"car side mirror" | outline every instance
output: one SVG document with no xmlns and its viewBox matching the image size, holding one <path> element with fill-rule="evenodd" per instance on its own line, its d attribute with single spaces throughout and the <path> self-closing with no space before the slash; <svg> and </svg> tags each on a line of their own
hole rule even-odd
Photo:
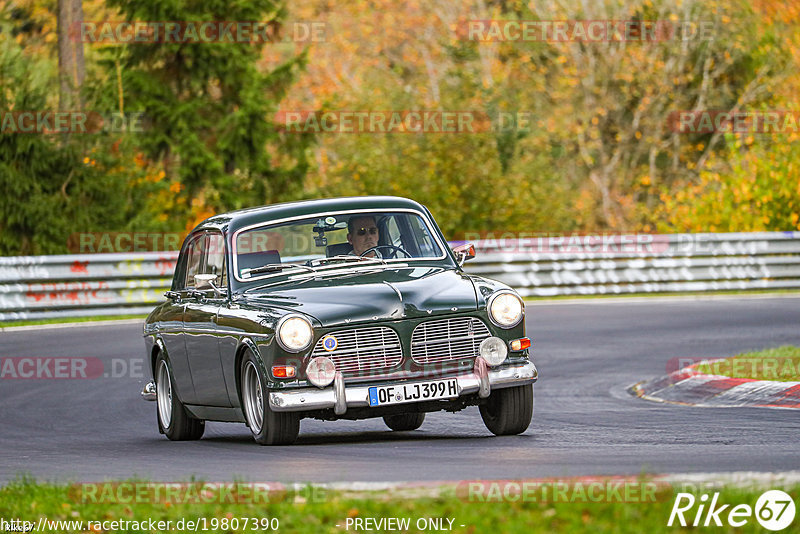
<svg viewBox="0 0 800 534">
<path fill-rule="evenodd" d="M 209 289 L 213 289 L 213 282 L 216 278 L 216 275 L 210 274 L 195 274 L 194 277 L 195 284 L 195 288 L 199 290 Z"/>
<path fill-rule="evenodd" d="M 471 243 L 464 243 L 464 244 L 457 246 L 452 249 L 456 256 L 457 257 L 459 266 L 463 265 L 465 261 L 473 259 L 476 255 L 475 246 Z"/>
<path fill-rule="evenodd" d="M 213 290 L 215 294 L 220 295 L 224 294 L 224 291 L 215 285 L 214 282 L 217 278 L 217 275 L 211 274 L 195 274 L 194 277 L 195 285 L 195 289 L 201 291 L 209 290 Z"/>
</svg>

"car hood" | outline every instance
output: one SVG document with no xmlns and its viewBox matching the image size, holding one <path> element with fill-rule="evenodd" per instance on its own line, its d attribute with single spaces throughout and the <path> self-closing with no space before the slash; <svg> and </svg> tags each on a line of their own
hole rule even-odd
<svg viewBox="0 0 800 534">
<path fill-rule="evenodd" d="M 455 270 L 436 267 L 412 267 L 395 269 L 379 268 L 373 271 L 353 273 L 349 272 L 317 278 L 302 278 L 289 283 L 251 291 L 243 298 L 247 304 L 255 307 L 276 306 L 312 316 L 323 326 L 330 326 L 418 317 L 426 317 L 463 311 L 473 311 L 477 309 L 476 291 L 473 283 L 468 276 Z"/>
</svg>

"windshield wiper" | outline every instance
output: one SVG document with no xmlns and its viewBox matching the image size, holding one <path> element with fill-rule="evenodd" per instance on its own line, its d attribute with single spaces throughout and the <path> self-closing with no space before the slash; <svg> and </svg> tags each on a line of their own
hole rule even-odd
<svg viewBox="0 0 800 534">
<path fill-rule="evenodd" d="M 310 261 L 311 265 L 321 266 L 340 261 L 345 262 L 378 262 L 386 265 L 386 261 L 380 258 L 365 257 L 353 255 L 337 255 L 331 257 L 315 259 Z"/>
<path fill-rule="evenodd" d="M 291 268 L 296 268 L 305 270 L 309 272 L 315 272 L 315 270 L 311 267 L 299 264 L 268 264 L 260 267 L 249 269 L 244 269 L 242 272 L 242 277 L 249 277 L 253 275 L 274 272 L 279 272 Z"/>
</svg>

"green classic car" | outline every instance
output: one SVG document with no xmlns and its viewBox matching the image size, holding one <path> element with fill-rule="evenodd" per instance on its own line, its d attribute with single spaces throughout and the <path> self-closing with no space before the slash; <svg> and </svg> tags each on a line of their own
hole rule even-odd
<svg viewBox="0 0 800 534">
<path fill-rule="evenodd" d="M 461 265 L 476 254 L 470 243 L 451 249 L 427 208 L 411 200 L 396 197 L 359 197 L 284 203 L 213 216 L 197 226 L 183 242 L 168 298 L 148 316 L 144 328 L 147 358 L 155 380 L 146 385 L 142 397 L 156 401 L 158 429 L 171 440 L 200 439 L 206 421 L 244 422 L 259 444 L 290 444 L 297 439 L 301 418 L 329 420 L 382 417 L 390 430 L 405 431 L 419 429 L 427 412 L 442 410 L 454 412 L 477 404 L 486 427 L 496 435 L 518 434 L 527 430 L 533 414 L 533 386 L 539 375 L 530 357 L 530 340 L 525 337 L 524 303 L 512 289 L 496 281 L 464 273 Z"/>
</svg>

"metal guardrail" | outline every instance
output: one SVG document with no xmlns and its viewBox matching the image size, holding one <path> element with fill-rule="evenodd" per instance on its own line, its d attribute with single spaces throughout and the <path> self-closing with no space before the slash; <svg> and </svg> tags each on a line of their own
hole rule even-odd
<svg viewBox="0 0 800 534">
<path fill-rule="evenodd" d="M 468 272 L 500 280 L 515 288 L 522 296 L 549 296 L 766 289 L 800 288 L 800 232 L 762 232 L 748 233 L 649 235 L 584 236 L 517 239 L 495 239 L 474 241 L 479 256 L 465 267 Z"/>
<path fill-rule="evenodd" d="M 178 252 L 155 252 L 151 253 L 130 253 L 5 257 L 0 257 L 0 321 L 128 314 L 146 314 L 158 303 L 164 300 L 163 294 L 170 286 L 177 259 Z"/>
<path fill-rule="evenodd" d="M 473 241 L 479 255 L 464 266 L 467 272 L 497 279 L 515 288 L 522 296 L 545 296 L 800 288 L 800 232 L 764 232 L 758 233 L 576 236 L 484 239 Z M 178 252 L 154 252 L 21 257 L 0 257 L 0 321 L 146 313 L 164 299 L 163 294 L 170 285 Z"/>
</svg>

